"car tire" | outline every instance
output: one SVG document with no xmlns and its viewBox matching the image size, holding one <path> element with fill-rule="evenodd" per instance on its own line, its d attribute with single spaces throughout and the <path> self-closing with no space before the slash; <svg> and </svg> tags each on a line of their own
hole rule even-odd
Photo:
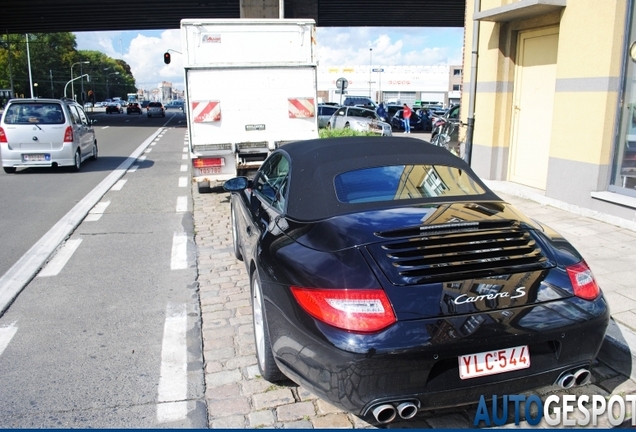
<svg viewBox="0 0 636 432">
<path fill-rule="evenodd" d="M 251 283 L 252 303 L 253 320 L 255 343 L 258 367 L 262 378 L 270 382 L 274 382 L 283 380 L 284 376 L 276 364 L 273 356 L 269 333 L 265 308 L 260 279 L 256 269 L 252 275 Z"/>
<path fill-rule="evenodd" d="M 91 159 L 94 161 L 98 159 L 98 148 L 96 140 L 93 145 L 92 154 Z"/>
<path fill-rule="evenodd" d="M 14 173 L 16 172 L 16 168 L 14 167 L 3 167 L 5 173 L 10 174 Z"/>
<path fill-rule="evenodd" d="M 344 126 L 345 129 L 349 129 L 350 128 L 350 124 L 348 123 L 347 122 Z"/>
<path fill-rule="evenodd" d="M 76 150 L 74 157 L 74 164 L 71 168 L 71 171 L 74 172 L 79 172 L 81 167 L 81 154 L 79 149 Z"/>
<path fill-rule="evenodd" d="M 230 217 L 231 215 L 231 224 L 233 244 L 233 251 L 235 256 L 238 261 L 243 261 L 243 257 L 240 251 L 239 244 L 238 231 L 237 227 L 236 220 L 234 205 L 232 203 L 230 208 L 231 212 Z"/>
</svg>

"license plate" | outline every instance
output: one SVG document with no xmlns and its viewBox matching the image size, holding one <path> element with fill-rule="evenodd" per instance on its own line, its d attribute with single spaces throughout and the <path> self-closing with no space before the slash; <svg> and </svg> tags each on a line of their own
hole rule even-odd
<svg viewBox="0 0 636 432">
<path fill-rule="evenodd" d="M 530 367 L 530 356 L 528 346 L 520 346 L 511 348 L 460 356 L 458 358 L 460 379 L 467 379 L 496 374 L 528 368 Z"/>
<path fill-rule="evenodd" d="M 41 161 L 50 161 L 50 154 L 23 154 L 22 156 L 24 162 Z"/>
<path fill-rule="evenodd" d="M 203 174 L 221 174 L 221 167 L 201 167 L 203 168 L 199 168 L 200 173 Z"/>
</svg>

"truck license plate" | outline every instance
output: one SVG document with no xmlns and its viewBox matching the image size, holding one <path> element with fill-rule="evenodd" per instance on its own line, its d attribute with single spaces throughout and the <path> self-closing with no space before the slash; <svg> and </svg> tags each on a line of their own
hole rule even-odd
<svg viewBox="0 0 636 432">
<path fill-rule="evenodd" d="M 459 373 L 461 379 L 468 379 L 483 376 L 491 375 L 528 368 L 530 367 L 530 358 L 528 346 L 519 346 L 511 348 L 460 356 L 458 357 L 459 365 Z"/>
<path fill-rule="evenodd" d="M 221 174 L 221 167 L 201 167 L 203 168 L 199 168 L 200 173 L 203 174 Z"/>
</svg>

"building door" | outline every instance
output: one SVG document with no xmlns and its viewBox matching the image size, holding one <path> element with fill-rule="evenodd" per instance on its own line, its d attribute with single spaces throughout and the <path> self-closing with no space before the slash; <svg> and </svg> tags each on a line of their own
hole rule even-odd
<svg viewBox="0 0 636 432">
<path fill-rule="evenodd" d="M 556 75 L 556 67 L 558 43 L 558 27 L 524 32 L 519 33 L 513 100 L 512 135 L 509 179 L 514 182 L 544 190 L 546 186 L 551 134 Z"/>
</svg>

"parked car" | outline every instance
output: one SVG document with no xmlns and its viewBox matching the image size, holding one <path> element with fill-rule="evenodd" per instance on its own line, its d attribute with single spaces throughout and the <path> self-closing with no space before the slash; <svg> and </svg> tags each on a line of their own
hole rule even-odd
<svg viewBox="0 0 636 432">
<path fill-rule="evenodd" d="M 243 176 L 228 180 L 223 187 L 231 193 L 229 210 L 235 256 L 243 261 L 249 273 L 257 363 L 261 376 L 272 383 L 287 377 L 340 409 L 383 423 L 415 416 L 419 410 L 439 409 L 475 402 L 484 394 L 518 394 L 553 384 L 566 388 L 590 382 L 590 368 L 603 342 L 610 315 L 608 304 L 584 259 L 567 240 L 548 227 L 528 217 L 493 193 L 464 161 L 445 150 L 407 137 L 349 137 L 292 142 L 272 152 L 251 181 Z"/>
<path fill-rule="evenodd" d="M 74 171 L 79 171 L 82 162 L 89 158 L 96 160 L 98 156 L 97 139 L 92 125 L 95 121 L 89 119 L 81 105 L 71 99 L 41 99 L 13 99 L 8 102 L 0 123 L 0 155 L 5 173 L 15 173 L 18 168 L 68 166 Z"/>
<path fill-rule="evenodd" d="M 106 107 L 106 114 L 117 113 L 123 113 L 123 109 L 121 105 L 119 103 L 111 102 Z"/>
<path fill-rule="evenodd" d="M 404 130 L 403 109 L 399 109 L 391 118 L 391 125 L 394 129 L 399 130 Z M 414 111 L 410 118 L 410 126 L 411 130 L 423 130 L 423 123 L 422 118 L 418 116 Z"/>
<path fill-rule="evenodd" d="M 147 116 L 149 117 L 158 116 L 165 117 L 165 110 L 161 102 L 150 102 L 147 107 Z"/>
<path fill-rule="evenodd" d="M 388 136 L 392 135 L 391 125 L 385 122 L 382 122 L 376 112 L 370 109 L 353 106 L 342 106 L 337 109 L 327 123 L 327 128 L 337 129 L 344 128 L 350 128 L 355 131 L 364 132 L 370 131 L 382 135 Z"/>
<path fill-rule="evenodd" d="M 128 115 L 132 113 L 137 113 L 141 115 L 142 114 L 142 110 L 139 104 L 140 103 L 132 102 L 130 103 L 129 103 L 126 109 Z"/>
<path fill-rule="evenodd" d="M 342 104 L 342 105 L 347 106 L 358 106 L 367 108 L 372 109 L 376 109 L 377 105 L 371 98 L 363 96 L 346 96 Z"/>
<path fill-rule="evenodd" d="M 318 124 L 319 128 L 326 128 L 332 115 L 333 115 L 338 108 L 338 106 L 331 105 L 325 104 L 318 104 Z"/>
</svg>

